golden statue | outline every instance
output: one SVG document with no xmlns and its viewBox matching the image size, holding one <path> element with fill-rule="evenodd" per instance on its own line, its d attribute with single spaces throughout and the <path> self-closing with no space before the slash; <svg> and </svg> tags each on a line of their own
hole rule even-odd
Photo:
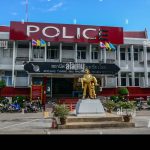
<svg viewBox="0 0 150 150">
<path fill-rule="evenodd" d="M 98 86 L 97 81 L 97 80 L 94 76 L 90 74 L 90 72 L 88 68 L 86 68 L 85 71 L 85 73 L 82 78 L 79 78 L 80 83 L 81 81 L 83 92 L 83 98 L 84 100 L 87 94 L 87 90 L 88 88 L 89 95 L 91 99 L 95 99 L 96 98 L 95 87 L 96 86 Z"/>
</svg>

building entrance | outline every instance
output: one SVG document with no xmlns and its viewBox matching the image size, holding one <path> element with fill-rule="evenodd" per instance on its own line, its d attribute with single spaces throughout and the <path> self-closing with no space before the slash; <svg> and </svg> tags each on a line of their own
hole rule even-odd
<svg viewBox="0 0 150 150">
<path fill-rule="evenodd" d="M 70 97 L 72 96 L 73 86 L 73 78 L 53 78 L 52 81 L 52 90 L 53 88 L 52 92 L 52 96 L 55 97 Z"/>
</svg>

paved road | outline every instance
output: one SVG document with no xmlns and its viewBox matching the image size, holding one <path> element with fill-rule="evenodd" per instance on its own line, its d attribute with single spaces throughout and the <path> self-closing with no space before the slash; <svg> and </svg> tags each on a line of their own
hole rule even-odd
<svg viewBox="0 0 150 150">
<path fill-rule="evenodd" d="M 50 128 L 51 126 L 52 121 L 50 117 L 45 119 L 42 112 L 38 113 L 28 113 L 24 114 L 20 113 L 0 113 L 0 134 L 45 134 L 49 135 L 56 134 L 101 134 L 99 135 L 106 134 L 150 134 L 150 111 L 139 111 L 141 112 L 137 112 L 135 118 L 134 116 L 133 121 L 135 121 L 135 128 L 126 128 L 118 129 L 120 128 L 114 129 L 52 129 Z"/>
</svg>

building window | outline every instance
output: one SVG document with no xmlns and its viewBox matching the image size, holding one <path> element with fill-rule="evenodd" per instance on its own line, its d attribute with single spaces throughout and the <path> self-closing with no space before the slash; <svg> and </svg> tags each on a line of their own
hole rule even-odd
<svg viewBox="0 0 150 150">
<path fill-rule="evenodd" d="M 74 46 L 73 45 L 71 46 L 62 46 L 62 50 L 74 50 Z"/>
<path fill-rule="evenodd" d="M 10 49 L 7 49 L 1 48 L 2 52 L 2 57 L 4 58 L 8 57 L 6 58 L 12 58 L 13 53 L 12 55 L 13 51 L 13 50 L 9 48 Z"/>
<path fill-rule="evenodd" d="M 39 77 L 33 77 L 32 80 L 32 84 L 35 85 L 42 85 L 43 83 L 43 79 Z"/>
<path fill-rule="evenodd" d="M 59 50 L 58 46 L 50 46 L 49 48 L 48 46 L 47 55 L 47 59 L 58 59 Z"/>
<path fill-rule="evenodd" d="M 135 86 L 139 86 L 139 78 L 135 78 Z"/>
<path fill-rule="evenodd" d="M 139 83 L 140 73 L 135 73 L 135 86 L 139 86 Z"/>
<path fill-rule="evenodd" d="M 138 58 L 138 49 L 134 49 L 134 60 L 136 61 L 140 60 Z"/>
<path fill-rule="evenodd" d="M 121 73 L 121 86 L 126 86 L 126 73 Z"/>
<path fill-rule="evenodd" d="M 129 86 L 132 86 L 132 79 L 133 78 L 129 77 Z"/>
<path fill-rule="evenodd" d="M 120 58 L 121 60 L 125 60 L 125 52 L 120 52 Z"/>
<path fill-rule="evenodd" d="M 47 52 L 47 59 L 58 59 L 58 50 L 50 50 L 50 48 Z"/>
<path fill-rule="evenodd" d="M 33 58 L 44 58 L 44 48 L 34 48 L 33 51 Z"/>
<path fill-rule="evenodd" d="M 94 59 L 98 59 L 98 51 L 92 51 L 91 54 L 91 58 Z"/>
<path fill-rule="evenodd" d="M 77 49 L 80 50 L 86 50 L 86 46 L 78 46 Z"/>
<path fill-rule="evenodd" d="M 86 51 L 78 50 L 77 53 L 77 59 L 86 59 Z"/>
<path fill-rule="evenodd" d="M 6 84 L 6 86 L 12 86 L 12 72 L 10 71 L 5 71 L 4 76 L 2 76 L 2 80 L 4 80 Z"/>
<path fill-rule="evenodd" d="M 17 75 L 15 76 L 20 77 L 28 77 L 28 74 L 24 71 L 17 71 Z"/>
<path fill-rule="evenodd" d="M 21 42 L 18 42 L 18 48 L 29 48 L 29 43 L 25 41 Z"/>
</svg>

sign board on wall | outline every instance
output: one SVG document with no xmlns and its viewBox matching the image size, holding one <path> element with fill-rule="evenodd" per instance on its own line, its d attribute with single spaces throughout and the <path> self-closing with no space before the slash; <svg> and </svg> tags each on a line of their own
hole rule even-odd
<svg viewBox="0 0 150 150">
<path fill-rule="evenodd" d="M 28 72 L 29 73 L 48 73 L 61 74 L 59 73 L 66 74 L 72 74 L 70 73 L 77 74 L 83 74 L 85 70 L 85 68 L 89 68 L 92 74 L 113 74 L 113 75 L 117 73 L 120 69 L 117 65 L 113 64 L 108 64 L 90 63 L 71 63 L 73 62 L 65 63 L 47 62 L 29 62 L 24 65 L 24 70 Z"/>
<path fill-rule="evenodd" d="M 122 27 L 118 27 L 98 26 L 85 25 L 69 24 L 59 24 L 45 23 L 25 22 L 24 23 L 20 22 L 11 22 L 10 27 L 10 40 L 29 40 L 36 39 L 34 40 L 41 39 L 42 39 L 48 42 L 64 42 L 83 43 L 99 43 L 100 39 L 102 41 L 106 41 L 110 42 L 114 44 L 123 44 L 123 29 Z"/>
<path fill-rule="evenodd" d="M 43 92 L 42 94 L 43 90 L 43 86 L 41 85 L 32 85 L 31 88 L 31 100 L 42 100 L 42 98 Z"/>
</svg>

